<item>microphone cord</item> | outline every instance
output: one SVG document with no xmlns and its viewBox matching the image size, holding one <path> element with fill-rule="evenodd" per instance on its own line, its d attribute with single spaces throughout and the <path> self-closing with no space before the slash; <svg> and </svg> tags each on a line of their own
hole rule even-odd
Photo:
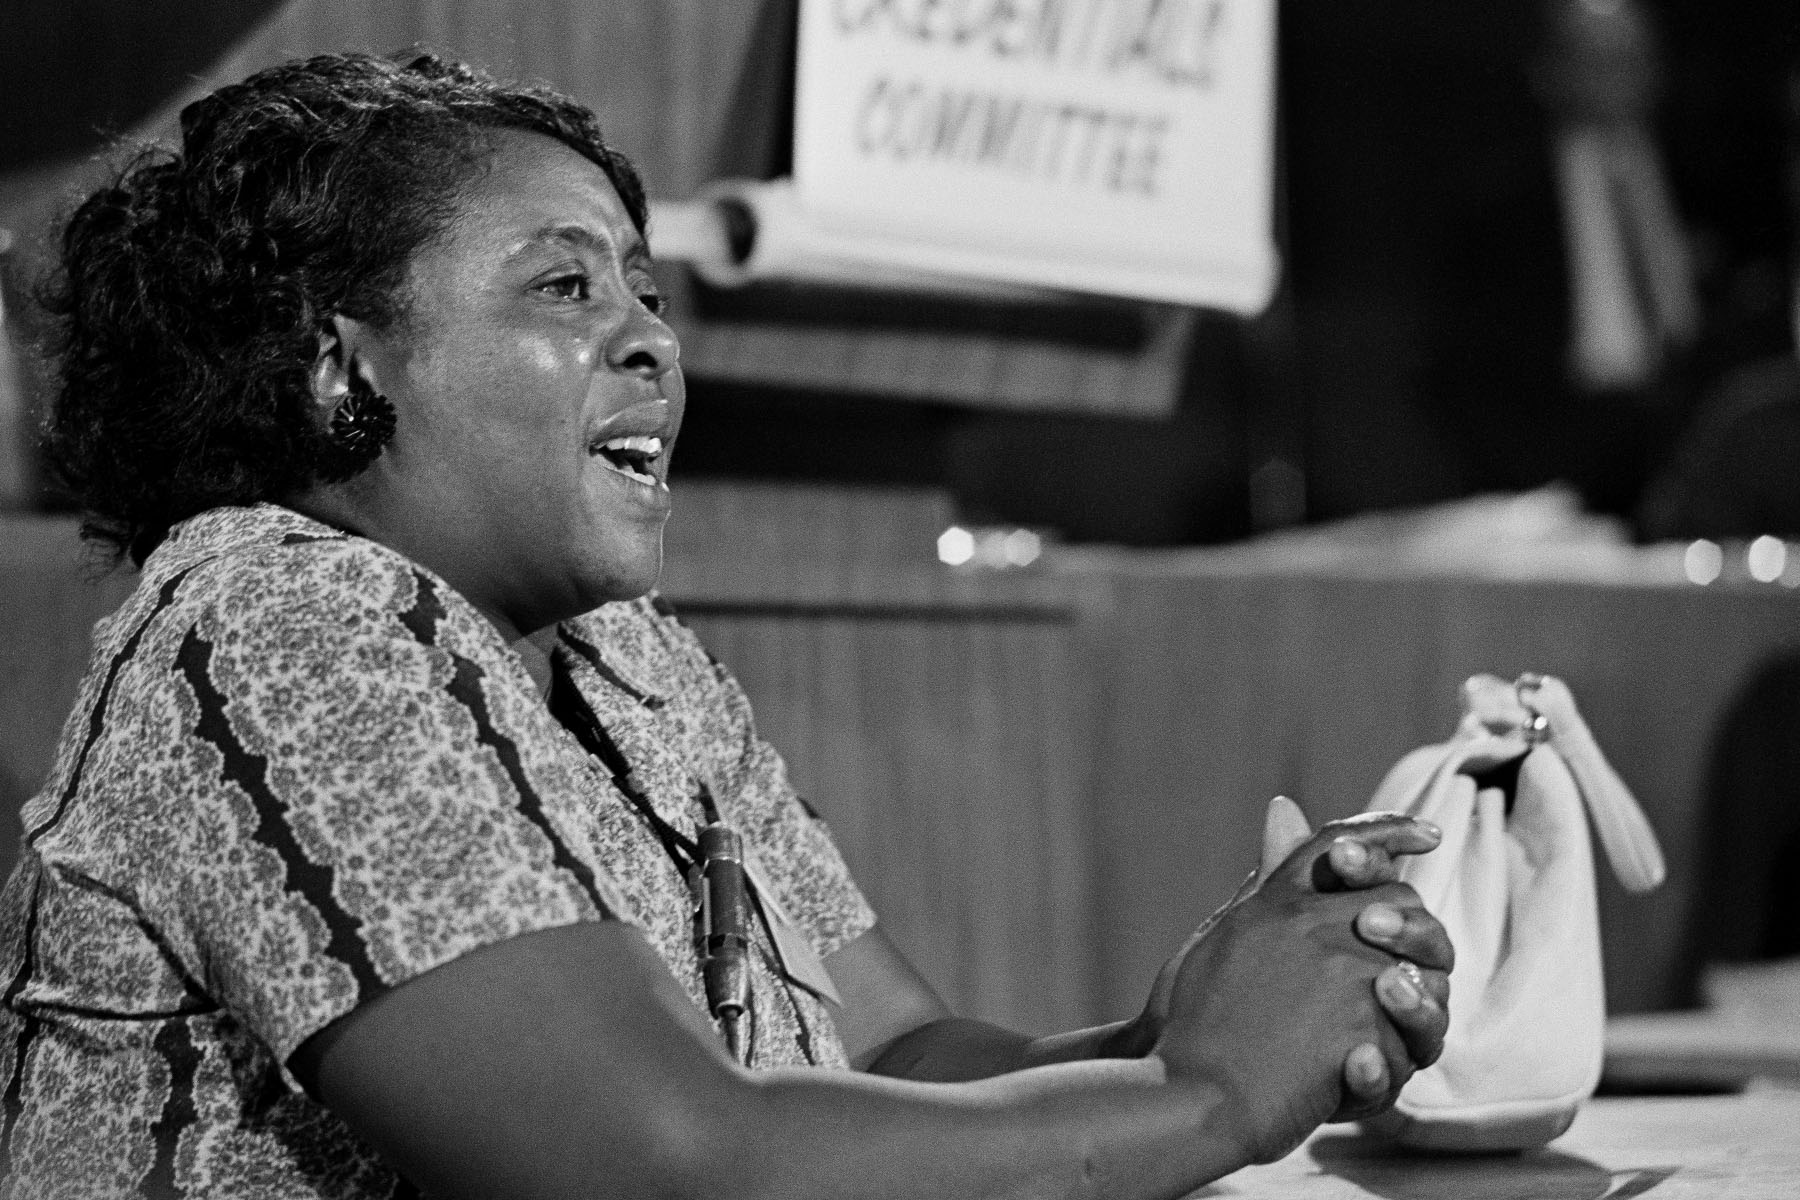
<svg viewBox="0 0 1800 1200">
<path fill-rule="evenodd" d="M 707 886 L 703 874 L 709 860 L 703 846 L 709 830 L 723 830 L 737 836 L 723 820 L 709 789 L 701 782 L 695 794 L 707 822 L 698 839 L 685 835 L 657 811 L 633 779 L 630 764 L 586 700 L 562 655 L 552 655 L 552 683 L 548 700 L 550 712 L 605 769 L 613 786 L 646 822 L 671 861 L 701 902 L 696 912 L 696 925 L 703 919 Z M 735 990 L 721 982 L 708 982 L 708 1002 L 714 1018 L 719 1022 L 734 1057 L 747 1066 L 754 1051 L 753 993 L 745 986 L 740 1017 L 728 1019 L 721 1011 L 720 999 L 731 1005 Z M 795 1021 L 797 1043 L 809 1065 L 817 1065 L 811 1035 L 790 981 L 781 969 L 772 970 L 780 981 Z M 729 976 L 731 971 L 710 965 L 705 941 L 718 942 L 705 929 L 697 929 L 704 972 L 710 971 L 716 981 Z M 768 917 L 752 888 L 743 887 L 746 907 L 755 911 L 767 931 Z M 743 954 L 768 952 L 751 941 L 745 928 Z M 747 1024 L 751 1036 L 743 1037 L 740 1029 Z"/>
</svg>

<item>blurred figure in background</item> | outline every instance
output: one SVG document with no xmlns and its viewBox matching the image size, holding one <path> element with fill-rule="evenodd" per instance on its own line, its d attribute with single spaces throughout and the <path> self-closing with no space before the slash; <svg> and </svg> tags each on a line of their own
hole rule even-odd
<svg viewBox="0 0 1800 1200">
<path fill-rule="evenodd" d="M 1521 43 L 1521 74 L 1470 81 L 1469 114 L 1482 126 L 1483 154 L 1453 169 L 1435 194 L 1437 256 L 1428 286 L 1430 322 L 1426 387 L 1467 457 L 1470 490 L 1519 489 L 1563 478 L 1576 486 L 1589 508 L 1606 513 L 1629 513 L 1678 412 L 1682 361 L 1699 333 L 1700 311 L 1690 259 L 1652 126 L 1664 83 L 1661 52 L 1649 14 L 1634 0 L 1545 0 L 1535 32 Z"/>
<path fill-rule="evenodd" d="M 1590 395 L 1637 394 L 1654 387 L 1670 362 L 1695 341 L 1700 316 L 1687 250 L 1650 123 L 1662 86 L 1658 51 L 1645 13 L 1629 0 L 1551 0 L 1546 9 L 1545 43 L 1537 68 L 1539 92 L 1552 121 L 1549 133 L 1565 245 L 1570 313 L 1567 365 L 1576 389 Z"/>
</svg>

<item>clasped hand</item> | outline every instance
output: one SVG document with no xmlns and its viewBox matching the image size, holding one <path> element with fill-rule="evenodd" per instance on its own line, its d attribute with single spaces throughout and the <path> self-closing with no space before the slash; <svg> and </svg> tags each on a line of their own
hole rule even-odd
<svg viewBox="0 0 1800 1200">
<path fill-rule="evenodd" d="M 1247 1153 L 1258 1162 L 1281 1156 L 1322 1122 L 1366 1117 L 1390 1106 L 1414 1071 L 1439 1057 L 1448 1023 L 1448 975 L 1455 956 L 1447 935 L 1410 886 L 1397 881 L 1396 856 L 1427 852 L 1439 844 L 1438 830 L 1399 814 L 1368 814 L 1311 830 L 1297 806 L 1279 797 L 1270 805 L 1262 865 L 1226 906 L 1210 917 L 1160 973 L 1139 1027 L 1155 1031 L 1155 1048 L 1172 1077 L 1217 1087 L 1242 1124 Z"/>
</svg>

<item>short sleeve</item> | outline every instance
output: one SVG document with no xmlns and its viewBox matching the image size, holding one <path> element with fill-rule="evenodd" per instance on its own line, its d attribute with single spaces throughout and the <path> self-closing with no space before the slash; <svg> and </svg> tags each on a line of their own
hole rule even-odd
<svg viewBox="0 0 1800 1200">
<path fill-rule="evenodd" d="M 529 704 L 529 683 L 502 643 L 441 582 L 406 565 L 345 549 L 330 570 L 312 573 L 313 591 L 238 580 L 200 619 L 179 632 L 169 676 L 184 726 L 171 772 L 186 784 L 167 847 L 172 877 L 182 881 L 175 923 L 201 965 L 207 987 L 284 1062 L 308 1036 L 381 992 L 479 947 L 533 931 L 608 916 L 606 881 L 570 847 L 580 844 L 579 808 L 559 798 L 540 705 Z"/>
</svg>

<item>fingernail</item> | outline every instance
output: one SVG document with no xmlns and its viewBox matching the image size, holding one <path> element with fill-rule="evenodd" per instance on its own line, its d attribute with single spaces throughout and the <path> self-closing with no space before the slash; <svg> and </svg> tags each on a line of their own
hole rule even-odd
<svg viewBox="0 0 1800 1200">
<path fill-rule="evenodd" d="M 1338 862 L 1344 867 L 1353 870 L 1361 868 L 1368 860 L 1369 854 L 1366 848 L 1360 842 L 1347 838 L 1340 838 L 1333 844 Z"/>
<path fill-rule="evenodd" d="M 1443 835 L 1441 828 L 1430 822 L 1426 821 L 1420 821 L 1419 826 L 1426 835 L 1435 841 L 1441 841 Z"/>
<path fill-rule="evenodd" d="M 1375 937 L 1390 938 L 1399 934 L 1404 926 L 1404 919 L 1398 910 L 1386 905 L 1376 904 L 1364 909 L 1362 915 L 1362 925 L 1365 932 Z"/>
<path fill-rule="evenodd" d="M 1367 1043 L 1363 1043 L 1354 1047 L 1346 1057 L 1345 1068 L 1346 1080 L 1353 1089 L 1359 1092 L 1366 1092 L 1370 1090 L 1374 1081 L 1379 1054 L 1375 1046 Z"/>
</svg>

